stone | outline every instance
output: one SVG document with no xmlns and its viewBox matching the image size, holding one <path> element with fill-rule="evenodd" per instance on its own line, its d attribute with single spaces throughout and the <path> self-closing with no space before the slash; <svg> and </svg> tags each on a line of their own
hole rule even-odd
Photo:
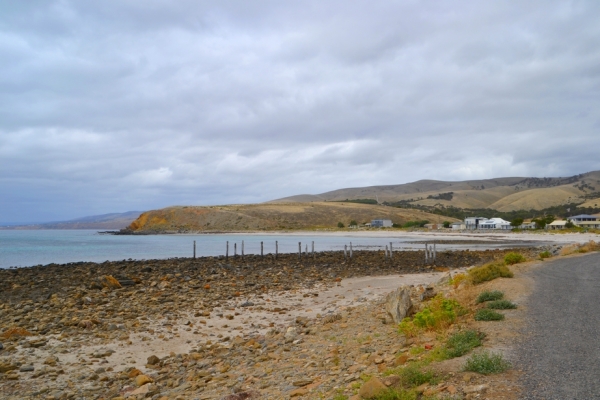
<svg viewBox="0 0 600 400">
<path fill-rule="evenodd" d="M 160 360 L 157 356 L 153 355 L 147 358 L 147 364 L 150 365 L 155 365 L 159 363 L 160 361 Z"/>
<path fill-rule="evenodd" d="M 290 392 L 290 397 L 298 397 L 303 396 L 309 393 L 308 389 L 300 388 L 298 389 L 296 389 Z"/>
<path fill-rule="evenodd" d="M 4 373 L 17 369 L 17 366 L 13 364 L 6 362 L 0 362 L 0 373 Z"/>
<path fill-rule="evenodd" d="M 294 341 L 298 335 L 297 330 L 295 327 L 288 327 L 286 333 L 285 332 L 285 337 L 286 343 L 288 343 Z"/>
<path fill-rule="evenodd" d="M 376 377 L 372 377 L 370 380 L 363 384 L 359 391 L 359 395 L 364 399 L 373 399 L 379 396 L 383 393 L 387 391 L 387 386 Z"/>
<path fill-rule="evenodd" d="M 0 341 L 0 350 L 3 350 L 4 347 L 2 343 Z"/>
<path fill-rule="evenodd" d="M 108 275 L 106 275 L 99 278 L 98 277 L 98 282 L 104 287 L 110 289 L 117 289 L 122 287 L 118 280 L 112 276 Z"/>
<path fill-rule="evenodd" d="M 486 392 L 485 391 L 490 387 L 486 384 L 483 384 L 479 385 L 473 385 L 464 387 L 464 389 L 463 390 L 465 394 Z"/>
<path fill-rule="evenodd" d="M 410 296 L 410 288 L 406 286 L 403 286 L 388 294 L 385 301 L 385 309 L 395 323 L 400 323 L 405 318 L 411 315 L 413 311 L 413 305 Z"/>
<path fill-rule="evenodd" d="M 135 381 L 138 387 L 140 387 L 146 384 L 151 383 L 153 382 L 152 378 L 146 375 L 139 375 L 135 377 Z"/>
<path fill-rule="evenodd" d="M 401 380 L 400 376 L 396 375 L 391 375 L 389 376 L 384 378 L 382 382 L 388 387 L 395 386 L 399 384 Z"/>
<path fill-rule="evenodd" d="M 25 366 L 21 366 L 19 370 L 21 372 L 30 372 L 34 371 L 34 366 L 32 365 L 23 365 Z"/>
<path fill-rule="evenodd" d="M 293 385 L 296 386 L 301 387 L 306 386 L 314 382 L 313 381 L 312 379 L 302 379 L 300 380 L 293 381 Z"/>
</svg>

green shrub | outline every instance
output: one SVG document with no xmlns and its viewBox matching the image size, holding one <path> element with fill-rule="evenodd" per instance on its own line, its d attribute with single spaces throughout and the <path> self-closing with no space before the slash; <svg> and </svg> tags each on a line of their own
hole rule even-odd
<svg viewBox="0 0 600 400">
<path fill-rule="evenodd" d="M 504 315 L 493 310 L 486 308 L 477 311 L 475 315 L 475 320 L 478 321 L 497 321 L 505 319 Z"/>
<path fill-rule="evenodd" d="M 413 391 L 398 390 L 391 388 L 383 393 L 375 397 L 374 400 L 417 400 L 417 394 Z"/>
<path fill-rule="evenodd" d="M 419 386 L 425 383 L 429 383 L 435 379 L 434 373 L 430 371 L 423 371 L 415 365 L 409 365 L 397 371 L 396 374 L 400 377 L 400 381 L 403 387 L 408 388 Z"/>
<path fill-rule="evenodd" d="M 501 309 L 499 310 L 506 309 L 516 309 L 517 305 L 514 303 L 510 301 L 506 300 L 495 300 L 497 301 L 492 301 L 488 303 L 487 304 L 487 308 L 492 309 Z"/>
<path fill-rule="evenodd" d="M 419 227 L 423 227 L 430 222 L 427 220 L 416 220 L 414 221 L 407 221 L 403 226 L 404 228 Z"/>
<path fill-rule="evenodd" d="M 340 228 L 344 228 L 344 224 L 342 222 L 338 222 L 337 227 Z"/>
<path fill-rule="evenodd" d="M 552 254 L 548 251 L 543 251 L 545 252 L 541 252 L 539 255 L 540 258 L 543 259 L 552 257 Z"/>
<path fill-rule="evenodd" d="M 505 264 L 508 265 L 512 265 L 526 261 L 525 257 L 521 254 L 520 253 L 510 252 L 505 255 L 504 260 Z"/>
<path fill-rule="evenodd" d="M 476 301 L 478 304 L 481 303 L 488 301 L 492 301 L 499 300 L 503 298 L 504 294 L 503 292 L 497 290 L 491 291 L 486 290 L 486 291 L 481 292 L 478 296 Z"/>
<path fill-rule="evenodd" d="M 494 263 L 470 269 L 468 272 L 471 280 L 474 284 L 478 284 L 483 282 L 490 281 L 499 277 L 511 278 L 515 275 L 503 264 Z"/>
<path fill-rule="evenodd" d="M 500 373 L 510 369 L 510 363 L 503 359 L 502 355 L 499 353 L 491 353 L 487 351 L 482 352 L 477 354 L 473 354 L 466 362 L 463 369 L 466 371 L 474 372 L 487 375 L 487 374 Z"/>
<path fill-rule="evenodd" d="M 334 396 L 332 400 L 348 400 L 349 398 L 349 397 L 343 394 L 338 394 Z"/>
<path fill-rule="evenodd" d="M 446 299 L 442 295 L 438 295 L 431 300 L 426 308 L 414 315 L 412 319 L 406 317 L 399 325 L 400 331 L 409 337 L 416 336 L 422 330 L 439 330 L 447 327 L 456 320 L 457 315 L 462 315 L 465 311 L 456 300 Z"/>
<path fill-rule="evenodd" d="M 459 357 L 469 352 L 474 348 L 482 345 L 482 340 L 485 335 L 474 330 L 466 330 L 468 331 L 459 332 L 452 335 L 448 338 L 446 345 L 446 351 L 447 358 L 452 358 Z"/>
</svg>

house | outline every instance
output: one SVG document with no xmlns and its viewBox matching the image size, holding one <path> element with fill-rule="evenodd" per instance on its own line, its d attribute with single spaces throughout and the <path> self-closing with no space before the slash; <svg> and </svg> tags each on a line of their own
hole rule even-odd
<svg viewBox="0 0 600 400">
<path fill-rule="evenodd" d="M 556 220 L 551 223 L 546 225 L 546 229 L 552 230 L 563 229 L 564 229 L 567 222 L 566 220 Z"/>
<path fill-rule="evenodd" d="M 440 224 L 425 224 L 424 227 L 430 230 L 438 230 L 442 228 L 444 226 Z"/>
<path fill-rule="evenodd" d="M 385 227 L 392 227 L 393 225 L 392 221 L 388 219 L 376 219 L 371 221 L 371 227 L 380 227 L 378 228 Z"/>
<path fill-rule="evenodd" d="M 537 228 L 537 224 L 534 222 L 530 222 L 528 223 L 524 223 L 519 226 L 519 229 L 527 230 L 528 229 L 535 229 Z"/>
<path fill-rule="evenodd" d="M 479 224 L 482 220 L 483 221 L 488 219 L 484 217 L 467 217 L 464 222 L 466 227 L 466 229 L 470 229 L 472 230 L 479 229 Z"/>
<path fill-rule="evenodd" d="M 512 228 L 510 222 L 506 221 L 501 218 L 490 218 L 492 219 L 488 219 L 481 221 L 479 221 L 478 228 L 479 229 L 485 229 L 506 230 L 511 230 Z"/>
<path fill-rule="evenodd" d="M 460 222 L 461 221 L 457 222 L 453 222 L 451 225 L 451 229 L 454 230 L 464 230 L 466 229 L 466 225 L 464 222 Z"/>
<path fill-rule="evenodd" d="M 579 223 L 580 222 L 590 222 L 599 220 L 595 216 L 582 214 L 583 215 L 579 215 L 566 218 L 575 224 Z"/>
</svg>

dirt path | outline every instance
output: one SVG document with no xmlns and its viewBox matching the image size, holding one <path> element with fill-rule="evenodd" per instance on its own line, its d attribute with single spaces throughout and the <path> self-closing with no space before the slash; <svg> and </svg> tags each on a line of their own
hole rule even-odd
<svg viewBox="0 0 600 400">
<path fill-rule="evenodd" d="M 600 302 L 600 254 L 595 253 L 579 257 L 560 259 L 546 263 L 543 268 L 533 269 L 530 273 L 536 282 L 534 290 L 528 301 L 526 334 L 518 347 L 518 360 L 516 367 L 523 370 L 522 399 L 600 399 L 600 339 L 598 335 L 600 331 L 600 314 L 597 307 Z"/>
</svg>

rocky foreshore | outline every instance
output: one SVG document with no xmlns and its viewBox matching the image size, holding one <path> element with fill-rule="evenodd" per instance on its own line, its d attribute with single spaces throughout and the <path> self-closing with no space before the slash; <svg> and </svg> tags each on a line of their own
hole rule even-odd
<svg viewBox="0 0 600 400">
<path fill-rule="evenodd" d="M 425 285 L 438 279 L 441 271 L 481 264 L 500 257 L 510 250 L 438 252 L 435 265 L 426 265 L 423 251 L 395 252 L 391 260 L 377 251 L 354 251 L 352 261 L 341 252 L 325 252 L 301 259 L 291 254 L 246 257 L 182 259 L 56 264 L 27 268 L 0 270 L 0 391 L 6 399 L 110 399 L 133 398 L 174 399 L 281 399 L 293 397 L 331 398 L 333 393 L 347 389 L 364 373 L 374 373 L 397 362 L 405 343 L 377 301 L 400 282 Z M 519 252 L 534 253 L 538 250 L 519 248 Z"/>
</svg>

